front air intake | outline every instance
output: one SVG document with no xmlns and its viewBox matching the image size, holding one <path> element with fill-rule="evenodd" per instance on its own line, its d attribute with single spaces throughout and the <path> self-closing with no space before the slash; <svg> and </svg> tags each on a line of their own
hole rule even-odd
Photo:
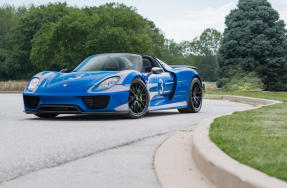
<svg viewBox="0 0 287 188">
<path fill-rule="evenodd" d="M 39 112 L 47 112 L 64 113 L 81 113 L 81 111 L 79 107 L 71 105 L 41 105 L 38 109 Z"/>
<path fill-rule="evenodd" d="M 30 96 L 24 95 L 24 102 L 26 107 L 33 109 L 33 108 L 37 108 L 38 104 L 39 104 L 40 98 L 36 96 Z"/>
<path fill-rule="evenodd" d="M 110 98 L 109 96 L 85 96 L 87 97 L 82 97 L 83 102 L 90 108 L 93 109 L 102 109 L 106 107 L 108 105 Z"/>
</svg>

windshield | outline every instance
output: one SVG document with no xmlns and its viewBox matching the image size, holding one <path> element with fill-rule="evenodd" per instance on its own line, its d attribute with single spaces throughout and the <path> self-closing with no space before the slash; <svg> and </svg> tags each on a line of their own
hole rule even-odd
<svg viewBox="0 0 287 188">
<path fill-rule="evenodd" d="M 114 71 L 131 70 L 135 70 L 140 71 L 142 67 L 142 61 L 141 56 L 130 54 L 104 54 L 100 55 L 92 56 L 83 61 L 79 66 L 75 68 L 74 72 L 93 71 Z"/>
</svg>

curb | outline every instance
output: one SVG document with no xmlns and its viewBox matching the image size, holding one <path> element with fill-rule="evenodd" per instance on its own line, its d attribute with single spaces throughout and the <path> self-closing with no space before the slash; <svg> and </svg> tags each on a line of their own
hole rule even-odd
<svg viewBox="0 0 287 188">
<path fill-rule="evenodd" d="M 204 176 L 197 167 L 195 163 L 192 159 L 192 132 L 186 131 L 180 131 L 163 142 L 158 148 L 154 157 L 154 168 L 157 178 L 160 183 L 161 187 L 166 188 L 188 188 L 192 187 L 197 188 L 212 188 L 214 187 Z"/>
<path fill-rule="evenodd" d="M 221 115 L 203 121 L 195 128 L 193 132 L 192 143 L 192 156 L 197 166 L 209 181 L 213 183 L 216 187 L 225 188 L 237 188 L 241 187 L 248 188 L 280 188 L 287 187 L 287 183 L 276 178 L 267 175 L 259 171 L 247 166 L 242 164 L 235 160 L 231 158 L 222 151 L 210 140 L 209 135 L 209 131 L 210 125 L 216 117 L 223 116 Z M 211 97 L 217 97 L 224 100 L 237 100 L 243 102 L 251 103 L 259 105 L 259 106 L 252 108 L 255 109 L 264 106 L 269 105 L 281 103 L 282 102 L 271 100 L 261 99 L 255 98 L 234 96 L 224 95 L 220 96 L 212 95 L 208 95 Z"/>
<path fill-rule="evenodd" d="M 283 102 L 280 101 L 265 99 L 258 98 L 246 97 L 241 96 L 225 95 L 214 95 L 206 94 L 205 97 L 210 97 L 219 99 L 224 100 L 235 101 L 233 100 L 238 101 L 246 103 L 249 103 L 257 105 L 265 106 L 281 103 Z"/>
</svg>

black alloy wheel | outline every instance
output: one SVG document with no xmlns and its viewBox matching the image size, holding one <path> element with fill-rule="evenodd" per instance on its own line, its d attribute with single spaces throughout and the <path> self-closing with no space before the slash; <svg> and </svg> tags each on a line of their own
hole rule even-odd
<svg viewBox="0 0 287 188">
<path fill-rule="evenodd" d="M 136 79 L 131 83 L 130 90 L 128 100 L 129 100 L 128 104 L 129 108 L 129 113 L 128 115 L 129 117 L 134 119 L 142 117 L 145 115 L 148 109 L 149 105 L 149 96 L 148 91 L 145 84 L 142 80 Z"/>
<path fill-rule="evenodd" d="M 200 111 L 202 106 L 202 104 L 203 90 L 201 81 L 197 78 L 194 78 L 191 83 L 189 98 L 189 103 L 187 107 L 188 108 L 184 108 L 178 109 L 179 112 L 184 113 L 196 113 Z"/>
</svg>

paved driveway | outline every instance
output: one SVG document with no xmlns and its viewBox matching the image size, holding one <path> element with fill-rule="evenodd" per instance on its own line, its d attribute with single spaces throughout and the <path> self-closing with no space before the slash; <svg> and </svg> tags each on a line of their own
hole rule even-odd
<svg viewBox="0 0 287 188">
<path fill-rule="evenodd" d="M 18 94 L 0 94 L 0 187 L 17 187 L 22 188 L 29 187 L 47 187 L 60 188 L 83 187 L 87 188 L 91 187 L 110 188 L 147 188 L 160 187 L 153 169 L 153 156 L 157 148 L 165 139 L 181 130 L 190 130 L 195 127 L 197 123 L 205 118 L 241 109 L 248 109 L 250 105 L 217 100 L 204 100 L 202 111 L 196 114 L 181 114 L 174 110 L 149 113 L 146 117 L 138 120 L 134 120 L 126 119 L 121 116 L 88 116 L 78 115 L 60 116 L 52 120 L 42 120 L 32 115 L 28 115 L 23 113 L 22 95 Z"/>
</svg>

